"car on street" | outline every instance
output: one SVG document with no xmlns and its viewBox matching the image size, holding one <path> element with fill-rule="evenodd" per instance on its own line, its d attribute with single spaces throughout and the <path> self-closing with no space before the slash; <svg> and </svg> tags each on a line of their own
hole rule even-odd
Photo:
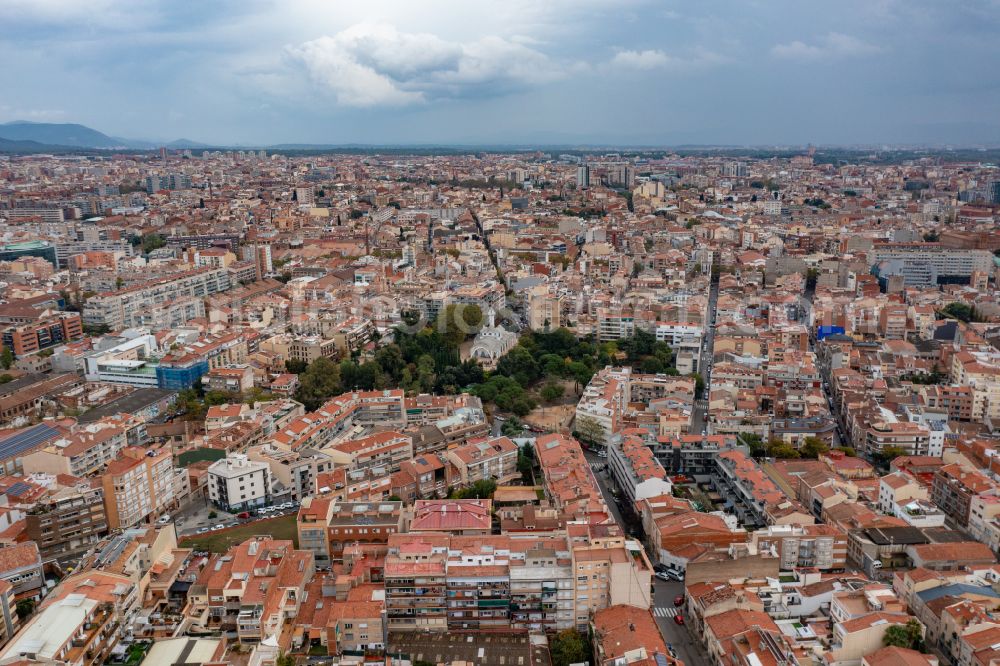
<svg viewBox="0 0 1000 666">
<path fill-rule="evenodd" d="M 654 576 L 659 580 L 667 582 L 674 580 L 667 572 L 657 571 Z"/>
<path fill-rule="evenodd" d="M 250 518 L 250 513 L 245 511 L 243 512 L 238 513 L 236 517 L 239 519 L 246 519 Z"/>
<path fill-rule="evenodd" d="M 683 615 L 677 614 L 679 615 L 674 616 L 674 620 L 676 624 L 681 625 L 683 626 L 685 623 Z"/>
<path fill-rule="evenodd" d="M 202 527 L 197 530 L 197 534 L 203 534 L 208 532 L 212 529 L 208 527 Z"/>
<path fill-rule="evenodd" d="M 223 524 L 218 524 L 212 527 L 213 532 L 215 530 L 221 530 L 225 528 L 225 525 Z"/>
<path fill-rule="evenodd" d="M 684 605 L 684 597 L 683 595 L 679 595 L 675 597 L 674 601 L 674 605 L 675 607 Z"/>
</svg>

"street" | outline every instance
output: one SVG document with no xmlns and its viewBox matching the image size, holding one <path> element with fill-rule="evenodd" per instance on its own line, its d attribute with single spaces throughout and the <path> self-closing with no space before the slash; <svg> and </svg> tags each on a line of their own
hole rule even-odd
<svg viewBox="0 0 1000 666">
<path fill-rule="evenodd" d="M 683 611 L 683 607 L 675 607 L 674 603 L 675 597 L 685 594 L 685 583 L 675 581 L 661 581 L 654 578 L 654 605 L 651 611 L 659 627 L 665 642 L 676 651 L 677 655 L 686 666 L 708 666 L 709 661 L 703 647 L 691 634 L 688 625 L 678 625 L 673 617 L 678 614 L 686 615 Z"/>
<path fill-rule="evenodd" d="M 684 583 L 675 581 L 663 581 L 653 578 L 654 591 L 653 598 L 654 605 L 650 609 L 666 643 L 674 648 L 679 658 L 688 666 L 705 666 L 709 663 L 700 644 L 692 639 L 686 626 L 676 624 L 674 616 L 683 611 L 672 603 L 676 597 L 685 593 Z M 604 470 L 607 459 L 585 451 L 586 457 L 593 471 L 610 512 L 624 531 L 628 532 L 629 525 L 625 522 L 612 492 L 613 484 L 609 472 Z M 637 524 L 635 529 L 642 529 Z"/>
<path fill-rule="evenodd" d="M 713 281 L 710 286 L 709 299 L 705 327 L 704 342 L 699 359 L 698 370 L 704 381 L 706 396 L 709 389 L 711 372 L 710 367 L 712 360 L 714 341 L 716 317 L 716 307 L 719 289 L 718 281 Z M 707 415 L 708 401 L 704 395 L 696 395 L 690 429 L 691 434 L 700 434 L 707 430 Z"/>
</svg>

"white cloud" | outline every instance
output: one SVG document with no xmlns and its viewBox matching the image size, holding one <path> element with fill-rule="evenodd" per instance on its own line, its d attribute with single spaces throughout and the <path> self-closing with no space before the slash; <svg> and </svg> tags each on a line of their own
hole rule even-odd
<svg viewBox="0 0 1000 666">
<path fill-rule="evenodd" d="M 624 50 L 618 51 L 609 63 L 609 66 L 637 70 L 645 70 L 668 69 L 678 71 L 725 63 L 727 59 L 723 56 L 714 52 L 701 49 L 696 49 L 691 56 L 679 57 L 670 55 L 661 50 L 650 49 L 641 51 L 631 50 Z"/>
<path fill-rule="evenodd" d="M 397 106 L 422 102 L 434 97 L 474 94 L 499 94 L 515 88 L 540 84 L 560 78 L 565 70 L 521 37 L 507 39 L 497 36 L 487 36 L 470 42 L 451 42 L 429 33 L 405 33 L 388 24 L 360 23 L 331 36 L 324 36 L 287 49 L 289 56 L 304 67 L 314 82 L 333 93 L 340 104 L 354 107 Z"/>
<path fill-rule="evenodd" d="M 877 54 L 883 51 L 882 47 L 868 43 L 850 35 L 834 32 L 830 32 L 816 43 L 811 44 L 798 40 L 788 43 L 775 45 L 771 50 L 773 56 L 786 59 L 801 60 L 813 60 L 834 58 L 855 57 Z"/>
<path fill-rule="evenodd" d="M 645 50 L 641 51 L 630 50 L 620 51 L 612 58 L 611 65 L 647 70 L 666 66 L 671 63 L 671 59 L 665 52 L 658 50 Z"/>
</svg>

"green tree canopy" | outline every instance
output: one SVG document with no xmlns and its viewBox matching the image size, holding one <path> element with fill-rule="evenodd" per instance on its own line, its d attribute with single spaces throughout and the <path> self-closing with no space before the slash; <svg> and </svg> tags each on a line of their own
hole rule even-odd
<svg viewBox="0 0 1000 666">
<path fill-rule="evenodd" d="M 566 629 L 554 635 L 548 644 L 553 666 L 567 666 L 574 664 L 590 661 L 590 649 L 586 638 L 580 633 L 572 629 Z"/>
<path fill-rule="evenodd" d="M 828 452 L 829 448 L 823 440 L 817 437 L 806 437 L 801 447 L 800 452 L 803 457 L 816 459 L 821 455 Z"/>
<path fill-rule="evenodd" d="M 320 407 L 326 400 L 342 392 L 342 387 L 340 374 L 341 366 L 326 357 L 321 357 L 310 363 L 306 371 L 300 375 L 300 386 L 295 396 L 309 411 L 313 411 Z"/>
<path fill-rule="evenodd" d="M 923 636 L 923 627 L 919 621 L 915 619 L 911 619 L 904 625 L 894 625 L 886 629 L 883 638 L 883 644 L 887 647 L 897 647 L 915 650 L 922 652 L 925 651 Z"/>
</svg>

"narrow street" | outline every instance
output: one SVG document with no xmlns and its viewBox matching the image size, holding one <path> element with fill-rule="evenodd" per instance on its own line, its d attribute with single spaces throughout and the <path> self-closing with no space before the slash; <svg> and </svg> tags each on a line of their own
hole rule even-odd
<svg viewBox="0 0 1000 666">
<path fill-rule="evenodd" d="M 677 607 L 673 604 L 677 596 L 684 595 L 684 583 L 675 581 L 661 581 L 654 578 L 654 605 L 651 611 L 664 639 L 668 646 L 673 648 L 686 666 L 707 666 L 711 663 L 702 645 L 692 634 L 688 624 L 678 625 L 674 617 L 679 614 L 687 620 L 683 606 Z"/>
<path fill-rule="evenodd" d="M 698 370 L 704 381 L 706 396 L 710 386 L 712 354 L 714 342 L 716 318 L 716 310 L 719 288 L 718 280 L 713 280 L 710 287 L 707 320 L 705 324 L 705 331 L 703 339 L 703 344 L 698 365 Z M 705 395 L 696 395 L 691 424 L 689 431 L 692 434 L 700 434 L 708 430 L 707 415 L 708 401 Z"/>
<path fill-rule="evenodd" d="M 653 596 L 653 605 L 650 609 L 666 643 L 676 651 L 678 656 L 686 666 L 706 666 L 710 663 L 699 642 L 692 637 L 687 626 L 678 624 L 674 618 L 679 614 L 683 615 L 683 609 L 675 606 L 674 601 L 677 596 L 684 595 L 684 583 L 676 581 L 663 581 L 653 578 L 654 591 Z M 629 525 L 625 523 L 620 509 L 612 492 L 614 484 L 608 472 L 603 470 L 607 460 L 586 451 L 586 457 L 595 475 L 596 479 L 609 510 L 623 530 L 628 532 Z M 636 524 L 635 529 L 642 529 Z"/>
</svg>

